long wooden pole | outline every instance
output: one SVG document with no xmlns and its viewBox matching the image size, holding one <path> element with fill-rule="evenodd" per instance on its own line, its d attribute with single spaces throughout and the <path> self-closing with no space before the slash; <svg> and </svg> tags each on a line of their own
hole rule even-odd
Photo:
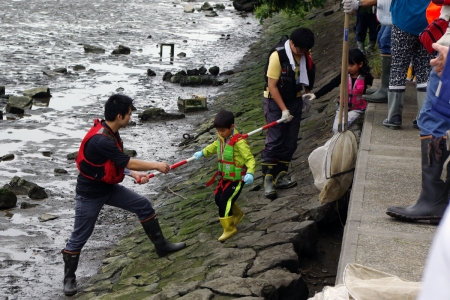
<svg viewBox="0 0 450 300">
<path fill-rule="evenodd" d="M 338 131 L 342 132 L 348 129 L 348 48 L 349 26 L 349 17 L 348 13 L 345 12 L 343 41 L 342 54 L 341 82 L 340 95 L 340 99 L 339 112 L 338 116 L 339 118 L 338 127 Z M 342 117 L 344 117 L 344 124 L 342 124 Z"/>
</svg>

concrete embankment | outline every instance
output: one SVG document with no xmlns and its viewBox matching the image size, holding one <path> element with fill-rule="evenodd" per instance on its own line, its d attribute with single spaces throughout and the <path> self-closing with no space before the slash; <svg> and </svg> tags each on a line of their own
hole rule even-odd
<svg viewBox="0 0 450 300">
<path fill-rule="evenodd" d="M 403 117 L 402 130 L 391 130 L 383 126 L 382 122 L 387 116 L 387 104 L 370 104 L 367 108 L 356 168 L 340 260 L 337 283 L 342 283 L 342 274 L 347 263 L 357 263 L 412 281 L 420 281 L 430 245 L 436 229 L 436 225 L 431 225 L 427 222 L 410 223 L 398 221 L 386 215 L 386 209 L 390 206 L 399 206 L 404 207 L 414 204 L 417 200 L 421 190 L 421 156 L 419 130 L 415 129 L 411 125 L 417 114 L 416 89 L 413 83 L 408 83 L 406 90 Z"/>
<path fill-rule="evenodd" d="M 214 202 L 213 187 L 205 188 L 205 182 L 210 179 L 216 168 L 215 158 L 191 163 L 176 170 L 154 204 L 166 238 L 172 241 L 185 241 L 188 248 L 163 258 L 158 258 L 152 245 L 139 225 L 108 254 L 98 274 L 90 279 L 77 296 L 79 299 L 306 299 L 312 291 L 308 292 L 308 272 L 300 267 L 303 258 L 316 256 L 316 245 L 321 228 L 338 224 L 340 216 L 345 216 L 347 204 L 345 199 L 320 207 L 318 200 L 319 191 L 313 186 L 313 179 L 306 159 L 312 151 L 332 136 L 331 128 L 335 112 L 333 100 L 339 93 L 337 89 L 314 103 L 311 111 L 303 116 L 297 151 L 294 156 L 289 175 L 299 183 L 295 188 L 279 191 L 279 198 L 272 202 L 264 197 L 259 161 L 265 137 L 264 133 L 249 138 L 248 142 L 257 160 L 256 178 L 253 184 L 245 187 L 238 201 L 246 216 L 238 226 L 238 234 L 221 244 L 216 240 L 223 230 L 219 224 L 217 208 Z M 327 7 L 315 11 L 307 21 L 282 15 L 266 22 L 260 39 L 254 44 L 230 78 L 230 84 L 224 86 L 222 95 L 218 96 L 208 112 L 199 115 L 198 132 L 204 132 L 193 141 L 181 147 L 179 157 L 188 157 L 216 138 L 215 130 L 210 128 L 212 118 L 218 109 L 225 108 L 233 111 L 237 117 L 235 122 L 238 129 L 245 133 L 265 124 L 262 108 L 263 69 L 269 49 L 285 34 L 300 26 L 310 27 L 316 34 L 316 43 L 312 53 L 318 69 L 316 87 L 320 87 L 340 71 L 343 15 L 338 5 L 331 1 Z M 333 283 L 337 262 L 335 266 L 316 276 L 317 290 L 329 278 L 328 284 Z"/>
</svg>

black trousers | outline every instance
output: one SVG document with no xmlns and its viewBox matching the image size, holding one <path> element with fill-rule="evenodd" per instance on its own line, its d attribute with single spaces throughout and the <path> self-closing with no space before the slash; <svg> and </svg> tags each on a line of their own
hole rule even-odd
<svg viewBox="0 0 450 300">
<path fill-rule="evenodd" d="M 215 202 L 218 207 L 219 211 L 219 217 L 221 218 L 228 217 L 233 215 L 232 206 L 239 196 L 245 183 L 242 181 L 233 181 L 225 180 L 221 179 L 218 184 L 214 192 L 215 196 Z"/>
</svg>

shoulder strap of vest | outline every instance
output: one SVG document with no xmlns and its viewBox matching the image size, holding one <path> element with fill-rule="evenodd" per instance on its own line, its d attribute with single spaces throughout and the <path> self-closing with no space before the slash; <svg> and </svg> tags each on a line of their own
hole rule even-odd
<svg viewBox="0 0 450 300">
<path fill-rule="evenodd" d="M 265 90 L 267 87 L 267 83 L 268 79 L 267 77 L 267 73 L 270 57 L 274 51 L 277 51 L 279 54 L 280 62 L 281 64 L 280 51 L 278 50 L 284 50 L 284 45 L 285 41 L 289 39 L 287 35 L 283 35 L 280 39 L 278 43 L 276 45 L 272 47 L 267 58 L 267 61 L 264 70 L 264 76 L 266 83 Z M 285 50 L 284 53 L 285 55 Z M 287 59 L 287 56 L 286 57 Z"/>
<path fill-rule="evenodd" d="M 242 135 L 243 134 L 238 133 L 234 135 L 233 136 L 228 143 L 230 146 L 234 146 L 234 144 L 238 142 L 241 139 Z"/>
<path fill-rule="evenodd" d="M 103 128 L 96 133 L 98 134 L 102 134 L 109 137 L 114 140 L 116 144 L 121 151 L 123 151 L 123 146 L 121 142 L 121 141 L 118 140 L 116 136 L 108 126 L 103 126 L 103 124 L 101 122 L 102 120 L 95 119 L 94 121 L 94 125 L 97 125 L 99 122 L 101 126 Z"/>
<path fill-rule="evenodd" d="M 282 67 L 287 64 L 290 65 L 289 58 L 287 56 L 286 51 L 284 47 L 284 46 L 282 47 L 277 47 L 275 50 L 278 52 L 280 64 Z"/>
</svg>

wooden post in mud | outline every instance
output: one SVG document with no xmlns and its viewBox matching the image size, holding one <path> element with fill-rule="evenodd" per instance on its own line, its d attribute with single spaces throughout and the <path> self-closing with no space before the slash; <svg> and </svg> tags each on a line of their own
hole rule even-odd
<svg viewBox="0 0 450 300">
<path fill-rule="evenodd" d="M 163 51 L 163 46 L 170 46 L 171 48 L 170 56 L 173 60 L 174 56 L 174 44 L 172 43 L 161 43 L 160 46 L 160 57 L 162 57 Z"/>
</svg>

